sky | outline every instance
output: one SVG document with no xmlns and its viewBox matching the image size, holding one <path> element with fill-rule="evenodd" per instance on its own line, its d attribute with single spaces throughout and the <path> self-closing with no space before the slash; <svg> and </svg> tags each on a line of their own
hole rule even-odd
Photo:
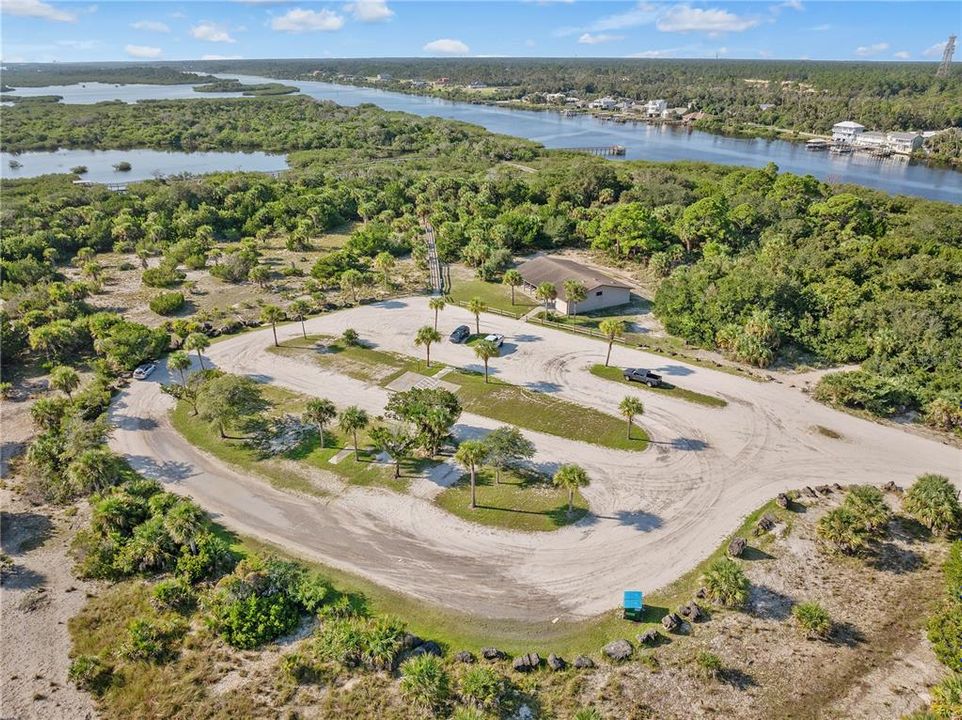
<svg viewBox="0 0 962 720">
<path fill-rule="evenodd" d="M 787 0 L 731 2 L 614 2 L 598 0 L 356 0 L 344 2 L 290 2 L 279 0 L 253 0 L 138 2 L 127 0 L 0 0 L 0 58 L 6 62 L 42 62 L 250 58 L 399 57 L 591 57 L 797 59 L 939 61 L 949 34 L 962 35 L 962 1 L 910 2 Z"/>
</svg>

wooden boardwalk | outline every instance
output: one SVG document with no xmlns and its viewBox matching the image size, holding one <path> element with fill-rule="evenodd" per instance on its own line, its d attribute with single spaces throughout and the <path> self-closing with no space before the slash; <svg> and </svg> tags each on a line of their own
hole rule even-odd
<svg viewBox="0 0 962 720">
<path fill-rule="evenodd" d="M 586 153 L 601 156 L 622 156 L 626 155 L 626 147 L 619 145 L 611 145 L 609 146 L 595 146 L 581 147 L 559 148 L 562 150 Z"/>
</svg>

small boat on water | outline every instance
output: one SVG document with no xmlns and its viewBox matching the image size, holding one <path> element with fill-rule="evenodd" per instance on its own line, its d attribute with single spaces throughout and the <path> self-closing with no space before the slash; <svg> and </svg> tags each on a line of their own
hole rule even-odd
<svg viewBox="0 0 962 720">
<path fill-rule="evenodd" d="M 818 138 L 814 138 L 806 141 L 806 147 L 808 150 L 819 151 L 826 150 L 831 147 L 831 143 L 829 140 Z"/>
<path fill-rule="evenodd" d="M 853 152 L 853 148 L 851 146 L 843 144 L 838 145 L 833 145 L 830 150 L 831 153 L 836 154 L 848 154 Z"/>
</svg>

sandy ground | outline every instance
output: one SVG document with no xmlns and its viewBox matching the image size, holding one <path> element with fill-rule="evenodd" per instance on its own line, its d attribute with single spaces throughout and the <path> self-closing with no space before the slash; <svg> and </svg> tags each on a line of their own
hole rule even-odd
<svg viewBox="0 0 962 720">
<path fill-rule="evenodd" d="M 88 522 L 83 512 L 70 517 L 61 510 L 32 506 L 5 490 L 0 493 L 0 535 L 3 551 L 14 561 L 14 569 L 4 577 L 0 586 L 0 647 L 0 715 L 3 719 L 74 720 L 96 717 L 90 696 L 77 690 L 67 679 L 71 643 L 66 622 L 79 612 L 97 586 L 72 577 L 73 560 L 68 555 L 69 543 L 76 531 Z"/>
<path fill-rule="evenodd" d="M 492 363 L 493 373 L 506 380 L 614 414 L 624 393 L 633 392 L 645 402 L 643 422 L 654 441 L 647 453 L 628 453 L 529 432 L 546 470 L 561 462 L 577 462 L 586 468 L 593 482 L 584 492 L 593 513 L 577 524 L 546 535 L 526 535 L 477 526 L 444 513 L 422 499 L 370 488 L 352 488 L 333 500 L 319 501 L 283 493 L 194 449 L 171 427 L 166 416 L 172 401 L 158 390 L 167 373 L 161 366 L 148 381 L 132 384 L 114 403 L 111 414 L 118 429 L 111 444 L 139 470 L 194 498 L 226 525 L 429 601 L 488 617 L 530 619 L 585 617 L 619 605 L 621 590 L 636 587 L 649 591 L 673 581 L 707 555 L 748 513 L 781 490 L 831 482 L 909 483 L 920 472 L 940 472 L 962 486 L 962 453 L 957 448 L 835 411 L 780 383 L 760 383 L 621 347 L 614 348 L 611 363 L 651 367 L 682 387 L 725 397 L 730 405 L 720 410 L 613 384 L 589 374 L 587 367 L 602 360 L 607 346 L 599 341 L 493 316 L 482 317 L 482 330 L 507 335 L 501 358 Z M 380 413 L 386 398 L 384 389 L 324 371 L 314 365 L 268 353 L 270 328 L 214 343 L 208 355 L 219 368 Z M 318 317 L 308 322 L 308 333 L 337 334 L 349 326 L 382 349 L 419 354 L 411 341 L 417 328 L 434 318 L 424 297 L 378 303 Z M 481 369 L 469 348 L 444 342 L 431 353 L 440 362 L 476 370 Z M 495 423 L 466 413 L 455 431 L 460 438 L 481 433 Z M 442 313 L 443 330 L 474 319 L 466 311 L 451 306 Z M 299 324 L 278 328 L 281 339 L 299 335 Z M 837 440 L 818 433 L 816 425 L 842 434 Z"/>
</svg>

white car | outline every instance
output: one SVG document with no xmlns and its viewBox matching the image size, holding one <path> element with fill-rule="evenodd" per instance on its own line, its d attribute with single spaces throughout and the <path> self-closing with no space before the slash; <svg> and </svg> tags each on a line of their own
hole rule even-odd
<svg viewBox="0 0 962 720">
<path fill-rule="evenodd" d="M 156 368 L 156 364 L 151 362 L 143 364 L 135 369 L 133 373 L 133 378 L 139 380 L 146 379 Z"/>
<path fill-rule="evenodd" d="M 494 343 L 496 347 L 501 347 L 504 341 L 504 335 L 498 334 L 490 334 L 485 336 L 484 340 Z"/>
</svg>

